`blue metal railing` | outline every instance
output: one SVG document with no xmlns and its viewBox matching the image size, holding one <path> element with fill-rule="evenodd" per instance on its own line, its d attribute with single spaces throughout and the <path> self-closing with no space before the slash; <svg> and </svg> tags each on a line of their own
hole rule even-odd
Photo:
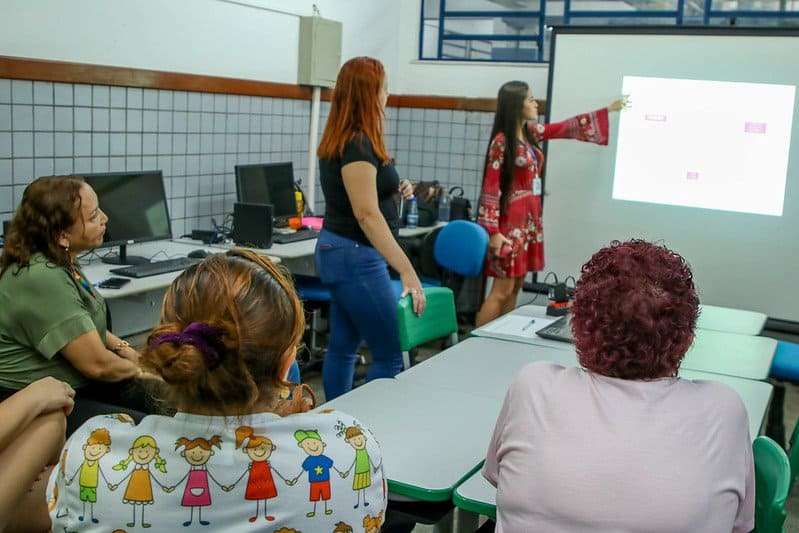
<svg viewBox="0 0 799 533">
<path fill-rule="evenodd" d="M 628 11 L 612 10 L 574 10 L 571 6 L 571 0 L 564 0 L 564 24 L 570 24 L 572 18 L 644 18 L 673 19 L 677 25 L 682 25 L 684 17 L 685 0 L 677 0 L 677 5 L 675 10 L 632 10 Z"/>
<path fill-rule="evenodd" d="M 443 53 L 444 43 L 453 44 L 458 42 L 477 41 L 489 42 L 494 41 L 500 41 L 516 43 L 531 43 L 536 45 L 536 58 L 533 62 L 545 62 L 544 51 L 546 4 L 546 0 L 539 0 L 541 7 L 537 10 L 446 10 L 446 0 L 440 0 L 439 4 L 437 46 L 437 59 L 447 60 Z M 538 32 L 534 34 L 504 34 L 462 33 L 448 32 L 446 28 L 447 20 L 458 19 L 491 19 L 494 18 L 528 19 L 533 23 L 537 22 Z M 465 57 L 451 59 L 477 61 L 493 61 L 493 58 L 480 59 Z M 420 34 L 420 59 L 425 59 L 423 53 L 423 36 Z M 519 62 L 531 62 L 529 59 L 508 59 L 504 61 Z M 424 2 L 423 0 L 421 27 L 424 28 Z"/>
<path fill-rule="evenodd" d="M 480 59 L 469 56 L 469 41 L 480 41 L 485 44 L 494 41 L 513 43 L 532 43 L 536 48 L 517 48 L 517 50 L 531 53 L 536 52 L 535 59 L 525 59 L 520 53 L 516 59 L 500 59 L 504 61 L 526 63 L 548 61 L 544 56 L 546 31 L 546 0 L 537 0 L 539 6 L 538 10 L 446 10 L 447 0 L 439 0 L 436 57 L 424 57 L 423 51 L 425 27 L 424 8 L 425 0 L 421 1 L 419 48 L 419 59 L 482 61 L 499 61 L 494 57 Z M 581 21 L 589 18 L 612 19 L 660 19 L 666 22 L 669 18 L 678 26 L 686 24 L 685 15 L 685 0 L 676 0 L 676 9 L 604 10 L 576 10 L 572 8 L 572 0 L 564 0 L 562 23 L 569 26 L 575 19 Z M 453 19 L 493 19 L 496 18 L 528 19 L 532 27 L 537 20 L 538 33 L 531 34 L 459 33 L 446 29 L 447 21 Z M 713 0 L 704 0 L 703 25 L 708 26 L 713 18 L 783 19 L 796 21 L 799 25 L 799 10 L 769 10 L 749 9 L 731 10 L 713 9 Z M 464 49 L 464 57 L 457 57 L 443 51 L 445 42 L 448 48 Z M 536 0 L 530 0 L 531 6 L 535 4 Z M 695 23 L 698 17 L 691 16 Z M 489 53 L 481 49 L 480 54 Z"/>
<path fill-rule="evenodd" d="M 799 18 L 799 11 L 775 10 L 754 10 L 750 9 L 736 10 L 729 10 L 713 9 L 713 0 L 705 0 L 704 5 L 704 16 L 703 21 L 704 25 L 710 25 L 710 18 L 717 18 L 721 17 L 728 18 L 766 18 L 773 19 L 777 18 L 786 19 L 792 19 Z"/>
</svg>

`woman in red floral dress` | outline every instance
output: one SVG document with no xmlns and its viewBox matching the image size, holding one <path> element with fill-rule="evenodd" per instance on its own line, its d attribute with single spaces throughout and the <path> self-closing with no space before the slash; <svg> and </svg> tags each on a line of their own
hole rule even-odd
<svg viewBox="0 0 799 533">
<path fill-rule="evenodd" d="M 526 82 L 512 81 L 502 85 L 498 95 L 497 110 L 486 157 L 485 170 L 478 214 L 478 223 L 488 231 L 490 238 L 485 274 L 494 278 L 492 289 L 477 315 L 476 324 L 480 326 L 515 308 L 516 300 L 526 274 L 542 270 L 544 265 L 541 194 L 542 184 L 539 174 L 543 164 L 543 153 L 540 148 L 540 142 L 552 139 L 565 138 L 607 145 L 609 134 L 608 112 L 620 111 L 626 104 L 626 99 L 617 100 L 605 108 L 552 124 L 537 124 L 537 104 Z M 514 138 L 509 144 L 507 138 Z"/>
</svg>

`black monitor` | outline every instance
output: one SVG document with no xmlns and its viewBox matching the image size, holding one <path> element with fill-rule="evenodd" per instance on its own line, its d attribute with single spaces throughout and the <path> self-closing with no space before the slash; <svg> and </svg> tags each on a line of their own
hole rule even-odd
<svg viewBox="0 0 799 533">
<path fill-rule="evenodd" d="M 240 165 L 235 166 L 236 182 L 238 201 L 242 203 L 259 204 L 271 204 L 273 208 L 273 216 L 278 224 L 283 225 L 292 217 L 297 216 L 297 210 L 295 196 L 293 165 L 290 161 L 282 163 L 271 163 Z"/>
<path fill-rule="evenodd" d="M 93 189 L 97 195 L 100 208 L 107 214 L 108 220 L 102 247 L 120 246 L 119 258 L 107 258 L 103 261 L 117 264 L 137 264 L 150 261 L 145 258 L 126 255 L 126 245 L 136 243 L 172 238 L 171 227 L 165 190 L 161 170 L 153 171 L 106 173 L 84 175 L 85 180 Z"/>
</svg>

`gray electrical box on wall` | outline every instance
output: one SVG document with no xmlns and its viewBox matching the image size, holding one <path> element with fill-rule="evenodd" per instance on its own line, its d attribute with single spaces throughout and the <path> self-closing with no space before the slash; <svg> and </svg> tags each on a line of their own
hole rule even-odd
<svg viewBox="0 0 799 533">
<path fill-rule="evenodd" d="M 298 84 L 328 87 L 333 87 L 341 62 L 342 22 L 325 19 L 317 16 L 300 17 L 299 42 Z"/>
</svg>

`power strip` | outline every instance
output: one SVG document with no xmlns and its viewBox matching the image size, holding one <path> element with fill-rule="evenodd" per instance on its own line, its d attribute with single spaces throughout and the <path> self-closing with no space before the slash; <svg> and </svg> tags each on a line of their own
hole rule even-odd
<svg viewBox="0 0 799 533">
<path fill-rule="evenodd" d="M 531 293 L 544 294 L 548 295 L 553 286 L 553 284 L 538 282 L 524 282 L 522 289 L 525 292 Z M 573 297 L 574 289 L 570 287 L 567 287 L 567 293 L 570 298 Z"/>
</svg>

